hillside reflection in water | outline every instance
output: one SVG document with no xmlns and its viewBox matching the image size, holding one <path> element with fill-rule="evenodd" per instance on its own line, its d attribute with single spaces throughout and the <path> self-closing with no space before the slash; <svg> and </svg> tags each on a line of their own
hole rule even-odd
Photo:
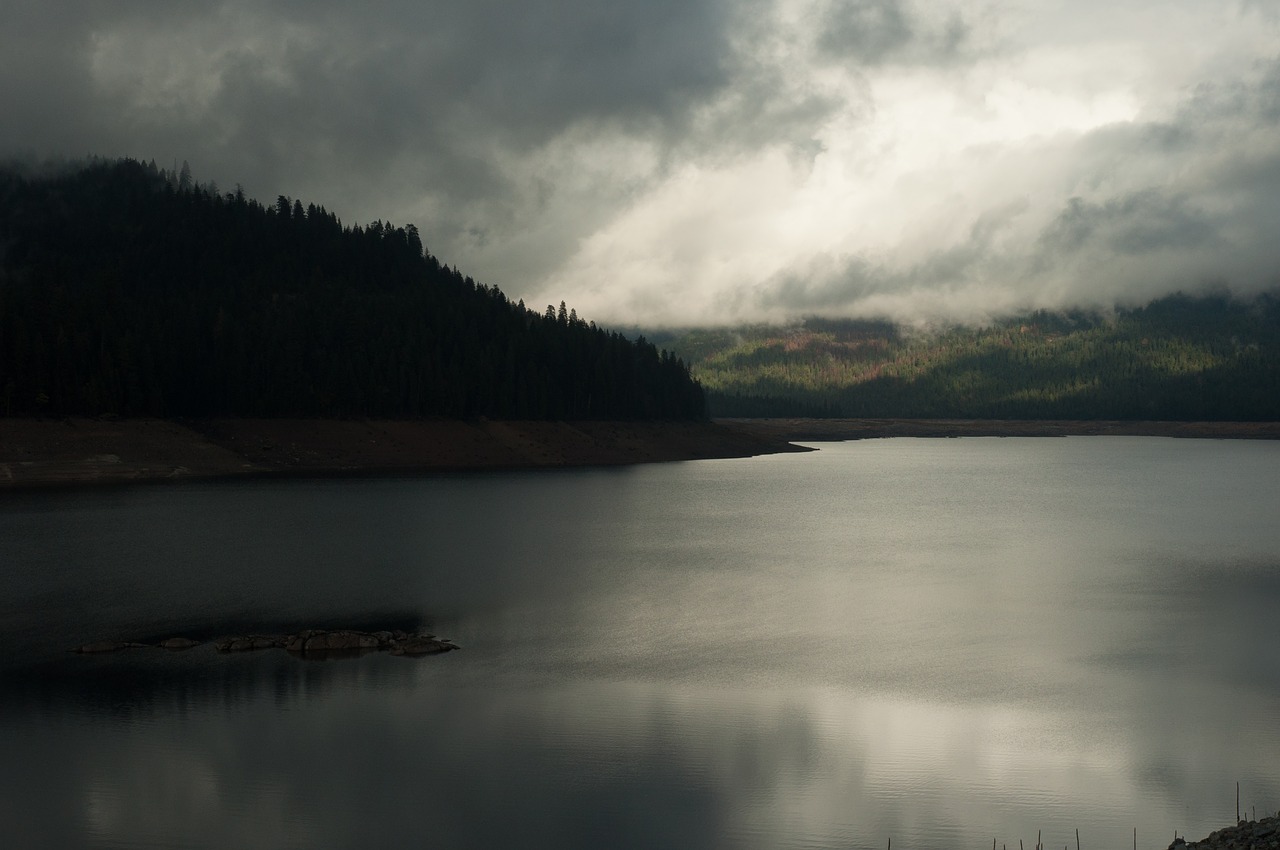
<svg viewBox="0 0 1280 850">
<path fill-rule="evenodd" d="M 427 841 L 441 847 L 847 847 L 957 847 L 1075 840 L 1113 846 L 1167 847 L 1173 828 L 1196 837 L 1231 820 L 1237 779 L 1248 807 L 1279 808 L 1280 611 L 1280 445 L 1119 437 L 1053 440 L 894 440 L 825 445 L 820 453 L 609 470 L 376 481 L 243 483 L 6 498 L 0 505 L 0 625 L 6 640 L 0 708 L 0 822 L 27 847 L 358 847 Z M 179 655 L 144 649 L 93 659 L 66 655 L 66 648 L 94 638 L 335 622 L 370 625 L 381 618 L 420 624 L 461 643 L 463 651 L 417 661 L 378 655 L 345 662 L 298 661 L 279 651 L 227 658 L 204 646 Z"/>
</svg>

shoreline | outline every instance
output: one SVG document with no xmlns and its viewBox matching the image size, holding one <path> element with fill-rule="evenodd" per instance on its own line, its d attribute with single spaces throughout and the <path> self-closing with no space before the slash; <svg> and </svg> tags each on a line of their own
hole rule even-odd
<svg viewBox="0 0 1280 850">
<path fill-rule="evenodd" d="M 703 459 L 736 458 L 809 450 L 794 443 L 901 437 L 1025 437 L 1123 435 L 1221 439 L 1280 439 L 1280 422 L 997 421 L 983 420 L 838 419 L 722 419 L 706 422 L 411 420 L 233 419 L 191 420 L 69 418 L 63 419 L 0 419 L 0 492 L 153 482 L 265 477 L 352 477 L 610 466 Z"/>
<path fill-rule="evenodd" d="M 42 489 L 198 480 L 274 477 L 350 477 L 610 466 L 715 458 L 740 458 L 772 453 L 809 451 L 779 439 L 712 422 L 373 420 L 269 419 L 166 420 L 152 419 L 107 420 L 72 417 L 58 420 L 0 419 L 0 493 Z"/>
<path fill-rule="evenodd" d="M 765 440 L 785 440 L 795 442 L 813 442 L 902 437 L 1052 437 L 1075 436 L 1138 436 L 1213 439 L 1280 439 L 1280 422 L 1241 422 L 1211 421 L 1207 422 L 1116 420 L 986 420 L 952 419 L 824 419 L 779 418 L 775 419 L 719 419 L 715 421 Z"/>
</svg>

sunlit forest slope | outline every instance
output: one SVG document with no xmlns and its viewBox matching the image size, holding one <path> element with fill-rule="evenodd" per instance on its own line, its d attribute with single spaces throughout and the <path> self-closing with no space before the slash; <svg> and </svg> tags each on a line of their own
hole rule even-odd
<svg viewBox="0 0 1280 850">
<path fill-rule="evenodd" d="M 425 251 L 414 226 L 345 226 L 327 209 L 281 196 L 271 205 L 193 182 L 187 167 L 176 173 L 129 161 L 98 161 L 53 173 L 0 167 L 0 415 L 303 416 L 424 417 L 535 419 L 695 419 L 705 417 L 704 395 L 683 362 L 643 340 L 633 341 L 583 320 L 563 304 L 536 312 L 448 266 Z"/>
<path fill-rule="evenodd" d="M 954 328 L 929 334 L 871 322 L 812 320 L 788 328 L 762 327 L 672 332 L 650 335 L 688 360 L 708 393 L 712 416 L 798 416 L 1047 419 L 1280 420 L 1280 299 L 1271 295 L 1240 302 L 1224 297 L 1177 296 L 1111 314 L 1037 312 L 982 328 Z"/>
</svg>

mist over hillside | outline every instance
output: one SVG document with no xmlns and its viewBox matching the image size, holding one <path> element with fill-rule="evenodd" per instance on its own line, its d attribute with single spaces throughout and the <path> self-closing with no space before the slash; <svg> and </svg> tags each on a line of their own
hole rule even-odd
<svg viewBox="0 0 1280 850">
<path fill-rule="evenodd" d="M 785 326 L 758 325 L 713 329 L 649 331 L 649 337 L 685 357 L 708 392 L 712 416 L 796 416 L 1031 419 L 1280 420 L 1280 295 L 1271 292 L 1242 300 L 1225 296 L 1167 296 L 1140 307 L 1096 311 L 1039 311 L 986 324 L 924 328 L 872 321 L 812 319 Z"/>
</svg>

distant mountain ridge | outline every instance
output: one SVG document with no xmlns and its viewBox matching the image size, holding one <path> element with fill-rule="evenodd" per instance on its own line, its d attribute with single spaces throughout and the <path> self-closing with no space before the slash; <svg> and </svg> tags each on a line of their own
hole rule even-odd
<svg viewBox="0 0 1280 850">
<path fill-rule="evenodd" d="M 1030 313 L 981 328 L 958 327 L 927 333 L 906 330 L 884 322 L 813 319 L 784 328 L 760 326 L 653 333 L 651 338 L 683 356 L 707 390 L 712 416 L 1233 421 L 1280 421 L 1280 297 L 1272 293 L 1244 301 L 1221 296 L 1172 296 L 1105 316 L 1081 311 Z"/>
<path fill-rule="evenodd" d="M 194 182 L 186 165 L 175 174 L 133 160 L 98 161 L 45 174 L 0 168 L 0 415 L 255 416 L 332 417 L 430 417 L 552 420 L 705 418 L 705 397 L 683 361 L 642 339 L 633 341 L 581 319 L 563 303 L 538 313 L 438 261 L 424 250 L 417 229 L 378 222 L 348 228 L 323 207 L 280 196 L 272 206 Z"/>
</svg>

